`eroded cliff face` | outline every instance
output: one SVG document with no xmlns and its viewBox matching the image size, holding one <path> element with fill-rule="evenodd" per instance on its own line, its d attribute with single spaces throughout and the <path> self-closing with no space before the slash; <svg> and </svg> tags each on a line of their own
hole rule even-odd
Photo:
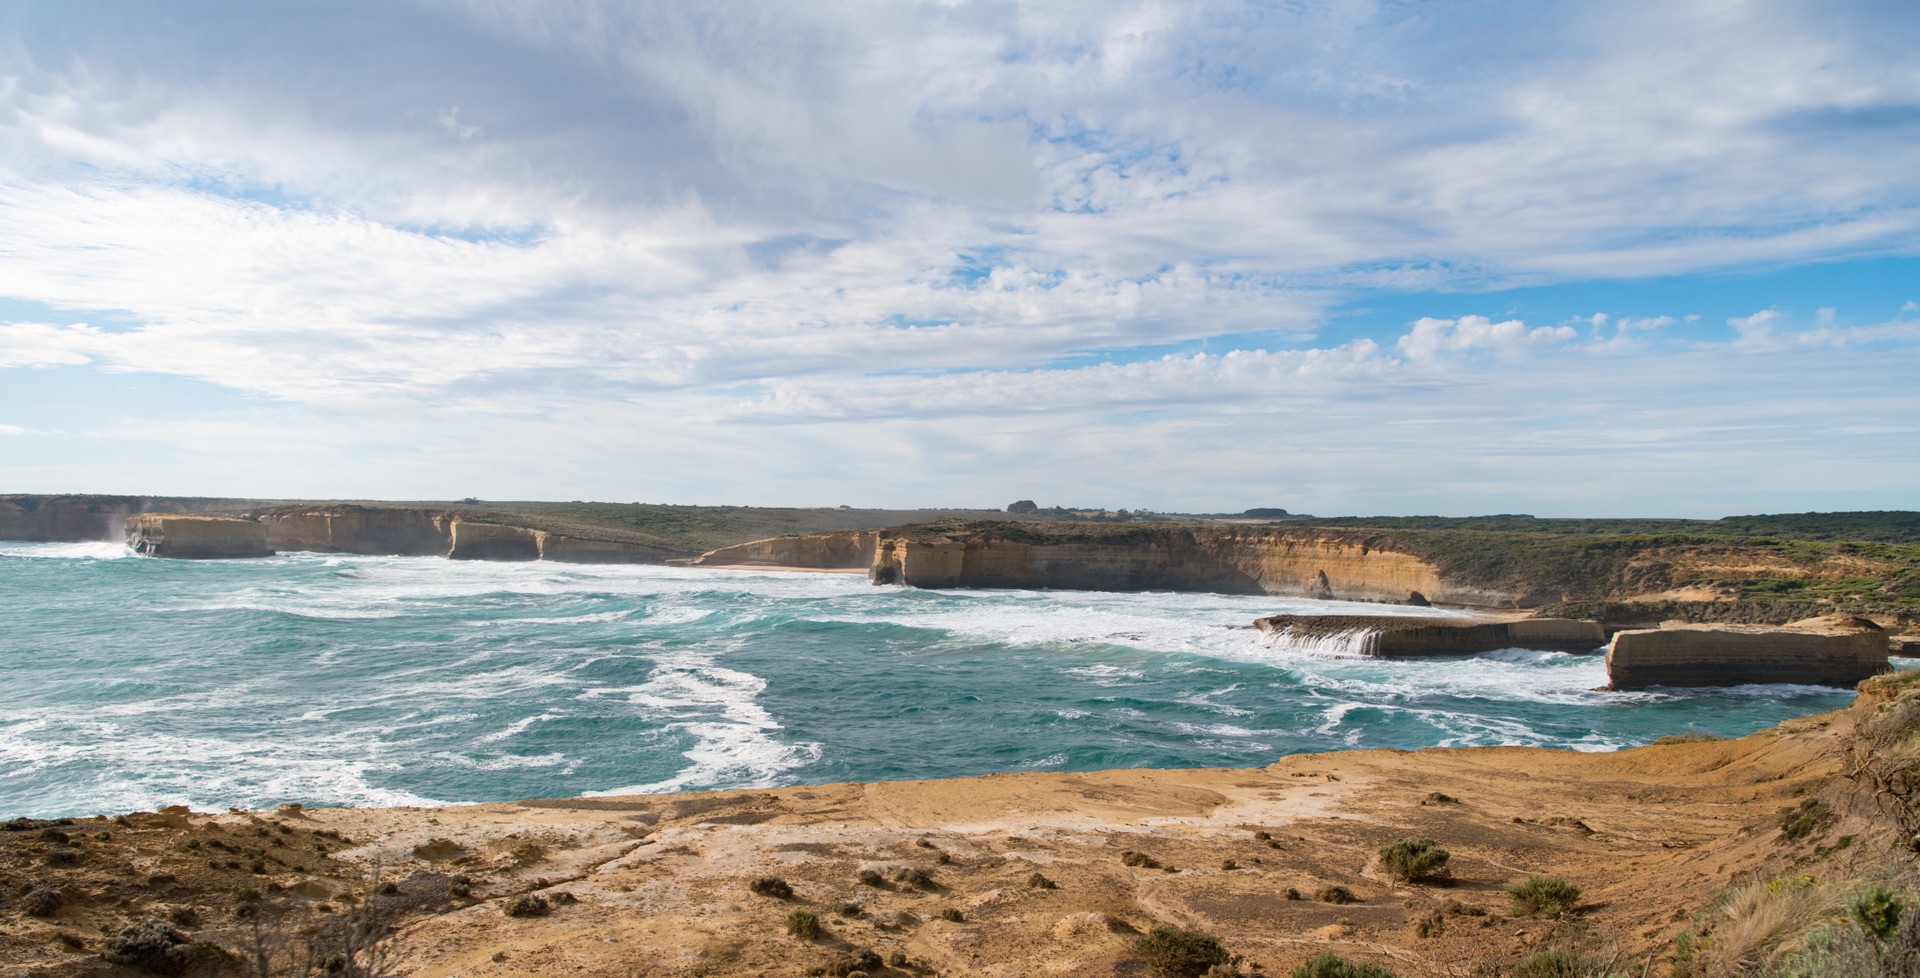
<svg viewBox="0 0 1920 978">
<path fill-rule="evenodd" d="M 1082 540 L 1025 540 L 988 533 L 927 534 L 923 532 L 881 531 L 869 577 L 875 584 L 906 584 L 918 587 L 1054 588 L 1114 591 L 1158 590 L 1290 595 L 1329 599 L 1401 602 L 1420 599 L 1458 605 L 1524 607 L 1540 602 L 1529 595 L 1473 587 L 1442 579 L 1435 566 L 1411 554 L 1379 549 L 1348 535 L 1261 529 L 1199 531 L 1177 527 Z"/>
<path fill-rule="evenodd" d="M 236 517 L 171 514 L 147 514 L 126 518 L 125 525 L 127 543 L 135 552 L 155 557 L 187 559 L 224 559 L 271 556 L 274 552 L 268 545 L 266 527 L 257 521 Z"/>
<path fill-rule="evenodd" d="M 1844 616 L 1810 619 L 1779 628 L 1726 625 L 1681 625 L 1657 629 L 1620 631 L 1613 636 L 1607 652 L 1608 679 L 1612 689 L 1634 689 L 1657 685 L 1689 687 L 1784 683 L 1846 687 L 1888 670 L 1888 634 L 1871 621 Z"/>
<path fill-rule="evenodd" d="M 672 551 L 627 542 L 584 539 L 523 527 L 456 519 L 451 524 L 451 545 L 446 555 L 455 560 L 526 561 L 543 560 L 571 563 L 660 563 L 675 555 Z"/>
<path fill-rule="evenodd" d="M 127 517 L 152 512 L 188 514 L 213 511 L 226 512 L 244 510 L 249 505 L 245 500 L 91 496 L 45 496 L 17 495 L 0 497 L 0 540 L 51 542 L 110 541 L 122 538 Z"/>
<path fill-rule="evenodd" d="M 264 514 L 261 519 L 268 530 L 270 544 L 279 551 L 335 552 L 374 555 L 446 556 L 452 547 L 452 518 L 446 514 L 422 510 L 348 507 Z"/>
<path fill-rule="evenodd" d="M 874 560 L 881 532 L 869 530 L 786 536 L 752 541 L 707 552 L 696 560 L 694 564 L 708 566 L 761 566 L 806 569 L 868 569 Z"/>
</svg>

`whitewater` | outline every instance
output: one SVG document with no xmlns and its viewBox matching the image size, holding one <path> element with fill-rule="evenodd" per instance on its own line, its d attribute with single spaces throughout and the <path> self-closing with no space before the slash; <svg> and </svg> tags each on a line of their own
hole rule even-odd
<svg viewBox="0 0 1920 978">
<path fill-rule="evenodd" d="M 871 586 L 859 575 L 298 554 L 255 560 L 194 562 L 135 557 L 118 544 L 0 544 L 0 817 L 96 814 L 184 804 L 200 809 L 305 805 L 436 805 L 546 797 L 971 775 L 1002 771 L 1265 765 L 1286 754 L 1351 748 L 1522 745 L 1604 752 L 1691 730 L 1733 736 L 1848 703 L 1851 692 L 1799 685 L 1606 693 L 1603 657 L 1523 650 L 1427 661 L 1382 661 L 1355 654 L 1350 643 L 1288 644 L 1249 627 L 1255 617 L 1278 613 L 1396 614 L 1431 610 L 1274 597 L 1050 591 L 933 591 Z"/>
</svg>

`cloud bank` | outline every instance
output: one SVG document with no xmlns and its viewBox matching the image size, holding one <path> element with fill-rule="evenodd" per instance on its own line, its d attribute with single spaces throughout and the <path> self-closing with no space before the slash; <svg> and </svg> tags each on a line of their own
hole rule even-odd
<svg viewBox="0 0 1920 978">
<path fill-rule="evenodd" d="M 1719 515 L 1732 509 L 1912 505 L 1916 461 L 1888 447 L 1920 414 L 1889 366 L 1915 355 L 1914 312 L 1819 296 L 1826 313 L 1755 303 L 1705 317 L 1681 287 L 1657 309 L 1591 305 L 1546 318 L 1506 307 L 1509 289 L 1708 276 L 1913 257 L 1920 232 L 1920 70 L 1897 41 L 1920 28 L 1910 5 L 1856 3 L 1842 16 L 1785 3 L 1662 2 L 1584 10 L 1346 2 L 1299 9 L 1223 3 L 548 4 L 473 0 L 303 11 L 214 4 L 13 4 L 0 19 L 0 407 L 9 489 L 133 489 L 297 495 L 598 497 L 690 501 L 1002 504 L 1001 496 L 1201 510 L 1268 503 L 1318 511 L 1531 509 Z M 1482 308 L 1344 328 L 1342 316 L 1368 296 L 1485 296 Z M 140 487 L 115 474 L 130 441 L 149 446 Z"/>
</svg>

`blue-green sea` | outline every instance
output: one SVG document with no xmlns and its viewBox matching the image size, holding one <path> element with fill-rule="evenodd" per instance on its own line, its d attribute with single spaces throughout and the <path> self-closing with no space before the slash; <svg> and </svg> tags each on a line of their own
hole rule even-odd
<svg viewBox="0 0 1920 978">
<path fill-rule="evenodd" d="M 1150 593 L 932 591 L 870 586 L 862 576 L 302 554 L 255 560 L 195 562 L 137 558 L 115 544 L 0 543 L 0 817 L 106 813 L 185 803 L 199 809 L 276 805 L 428 805 L 551 796 L 953 776 L 1002 771 L 1267 764 L 1288 753 L 1364 747 L 1519 744 L 1608 751 L 1688 729 L 1735 735 L 1848 703 L 1848 692 L 1789 685 L 1603 694 L 1603 658 L 1515 649 L 1468 658 L 1410 662 L 1357 658 L 1338 647 L 1288 648 L 1248 626 L 1256 616 L 1294 610 L 1386 614 L 1412 609 L 1267 597 Z"/>
</svg>

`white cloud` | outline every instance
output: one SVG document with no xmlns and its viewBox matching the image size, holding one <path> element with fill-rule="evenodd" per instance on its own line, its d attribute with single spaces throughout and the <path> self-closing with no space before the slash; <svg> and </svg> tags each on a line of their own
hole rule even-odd
<svg viewBox="0 0 1920 978">
<path fill-rule="evenodd" d="M 1672 316 L 1514 312 L 1438 318 L 1315 342 L 1329 312 L 1362 290 L 1452 292 L 1910 253 L 1920 236 L 1920 142 L 1910 138 L 1920 73 L 1889 38 L 1911 36 L 1920 14 L 1894 4 L 1859 17 L 1825 17 L 1788 3 L 1681 2 L 1463 8 L 1445 17 L 1374 1 L 1265 9 L 1133 0 L 1055 5 L 441 1 L 383 8 L 375 27 L 321 11 L 276 7 L 220 18 L 130 9 L 114 19 L 47 2 L 0 11 L 0 298 L 36 310 L 0 327 L 0 365 L 193 380 L 244 396 L 183 431 L 250 431 L 261 399 L 316 438 L 373 438 L 325 412 L 394 419 L 417 437 L 547 445 L 564 417 L 618 430 L 624 417 L 691 419 L 682 465 L 712 472 L 710 485 L 760 485 L 754 458 L 787 450 L 917 452 L 915 423 L 992 463 L 1082 438 L 1126 456 L 1120 423 L 1085 436 L 1089 416 L 1144 411 L 1168 453 L 1214 423 L 1247 435 L 1253 414 L 1345 433 L 1313 449 L 1373 453 L 1406 420 L 1465 419 L 1424 399 L 1536 361 L 1581 378 L 1592 362 L 1653 364 L 1690 341 Z M 1790 331 L 1784 311 L 1730 320 L 1742 343 L 1700 346 L 1744 356 L 1787 344 L 1842 365 L 1862 345 L 1909 342 L 1903 322 Z M 611 433 L 550 464 L 597 478 L 596 454 L 647 447 Z M 1503 38 L 1502 58 L 1483 57 L 1488 30 Z M 1169 467 L 1112 465 L 1153 480 Z"/>
<path fill-rule="evenodd" d="M 1577 329 L 1567 326 L 1529 328 L 1520 320 L 1493 321 L 1485 316 L 1469 315 L 1454 319 L 1420 318 L 1409 332 L 1397 341 L 1397 348 L 1412 359 L 1430 358 L 1446 352 L 1480 349 L 1513 350 L 1565 342 L 1578 337 Z"/>
<path fill-rule="evenodd" d="M 65 326 L 37 323 L 0 323 L 0 368 L 15 367 L 42 367 L 84 364 L 91 361 L 101 342 L 102 333 L 84 324 Z"/>
</svg>

